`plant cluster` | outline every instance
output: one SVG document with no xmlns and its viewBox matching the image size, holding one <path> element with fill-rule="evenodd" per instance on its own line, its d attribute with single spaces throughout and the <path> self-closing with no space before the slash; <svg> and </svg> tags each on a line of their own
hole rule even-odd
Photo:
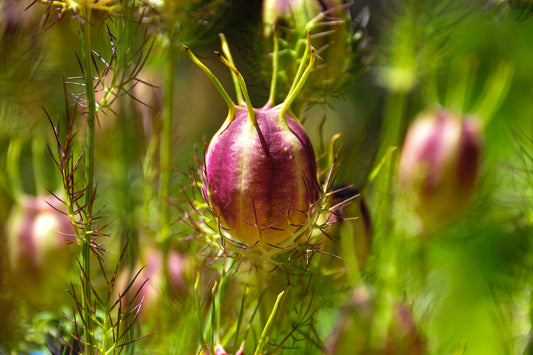
<svg viewBox="0 0 533 355">
<path fill-rule="evenodd" d="M 533 343 L 532 210 L 533 158 L 532 79 L 529 61 L 533 59 L 531 1 L 344 0 L 34 0 L 1 0 L 0 5 L 0 277 L 0 353 L 105 354 L 529 354 Z"/>
</svg>

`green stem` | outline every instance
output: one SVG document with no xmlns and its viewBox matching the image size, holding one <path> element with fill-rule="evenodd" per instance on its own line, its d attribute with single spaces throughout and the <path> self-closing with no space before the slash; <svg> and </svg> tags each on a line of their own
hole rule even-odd
<svg viewBox="0 0 533 355">
<path fill-rule="evenodd" d="M 212 72 L 197 58 L 187 46 L 183 46 L 189 55 L 191 59 L 208 77 L 219 92 L 223 98 L 227 105 L 229 110 L 228 118 L 231 120 L 234 118 L 235 108 L 236 106 L 220 82 Z"/>
<path fill-rule="evenodd" d="M 300 81 L 300 79 L 304 72 L 306 62 L 311 49 L 310 42 L 310 38 L 308 33 L 308 36 L 305 43 L 306 43 L 306 47 L 299 65 L 298 69 L 288 93 L 287 96 L 289 96 L 294 92 L 296 87 Z"/>
<path fill-rule="evenodd" d="M 393 185 L 396 167 L 397 155 L 392 154 L 388 163 L 385 163 L 375 181 L 375 191 L 374 202 L 377 208 L 376 217 L 376 231 L 375 238 L 376 252 L 380 257 L 381 262 L 377 269 L 376 289 L 380 291 L 376 296 L 376 315 L 372 326 L 371 341 L 373 348 L 377 348 L 383 344 L 393 315 L 393 307 L 396 298 L 401 290 L 397 287 L 402 283 L 398 274 L 398 258 L 401 252 L 401 243 L 395 229 L 393 212 L 394 206 Z M 386 155 L 390 148 L 400 146 L 404 126 L 407 94 L 403 92 L 390 92 L 386 102 L 382 134 L 382 144 L 379 151 L 378 158 Z"/>
<path fill-rule="evenodd" d="M 217 281 L 215 281 L 214 285 L 211 291 L 211 324 L 209 336 L 209 342 L 211 354 L 215 354 L 214 349 L 218 342 L 218 330 L 216 325 L 216 321 L 217 305 L 216 296 L 217 288 L 219 285 Z"/>
<path fill-rule="evenodd" d="M 171 162 L 171 143 L 172 121 L 174 106 L 174 78 L 176 66 L 176 49 L 171 39 L 167 52 L 167 63 L 165 77 L 164 110 L 163 124 L 161 137 L 160 156 L 160 166 L 161 170 L 159 184 L 160 217 L 161 233 L 160 237 L 163 242 L 163 248 L 165 264 L 167 259 L 169 245 L 168 240 L 168 236 L 170 232 L 169 217 L 170 174 Z"/>
<path fill-rule="evenodd" d="M 220 32 L 219 37 L 220 37 L 222 50 L 224 54 L 233 67 L 235 67 L 235 64 L 231 54 L 227 40 L 224 34 Z M 231 73 L 232 79 L 235 89 L 237 101 L 239 105 L 243 104 L 244 102 L 242 91 L 239 84 L 239 80 L 236 74 L 232 71 Z"/>
<path fill-rule="evenodd" d="M 238 349 L 239 343 L 238 344 L 240 328 L 242 323 L 242 321 L 245 311 L 245 304 L 247 296 L 249 292 L 249 288 L 247 286 L 244 291 L 243 296 L 241 302 L 240 310 L 238 318 L 238 320 L 235 333 L 234 344 L 234 350 Z"/>
<path fill-rule="evenodd" d="M 199 336 L 200 340 L 200 345 L 203 347 L 205 344 L 205 340 L 203 335 L 204 331 L 203 322 L 201 302 L 200 295 L 200 274 L 198 271 L 197 274 L 196 280 L 194 286 L 194 292 L 195 298 L 196 312 L 198 331 Z"/>
<path fill-rule="evenodd" d="M 130 272 L 134 272 L 135 263 L 138 247 L 138 234 L 135 225 L 135 210 L 133 209 L 135 192 L 131 185 L 129 170 L 135 158 L 132 152 L 133 146 L 129 143 L 135 140 L 132 124 L 135 123 L 131 120 L 122 120 L 117 139 L 117 156 L 118 154 L 116 173 L 115 177 L 119 211 L 118 222 L 120 229 L 121 248 L 127 247 L 126 262 L 130 267 Z M 133 116 L 131 101 L 124 99 L 121 102 L 121 111 L 125 118 Z"/>
<path fill-rule="evenodd" d="M 314 53 L 314 49 L 310 47 L 309 55 L 310 57 L 309 62 L 305 70 L 297 82 L 295 81 L 296 85 L 291 89 L 287 97 L 283 103 L 283 106 L 280 112 L 280 118 L 285 119 L 285 116 L 289 109 L 292 104 L 303 87 L 312 69 L 315 60 Z M 303 63 L 303 58 L 302 61 Z"/>
<path fill-rule="evenodd" d="M 37 195 L 41 195 L 45 193 L 46 185 L 46 176 L 45 174 L 46 170 L 44 166 L 45 158 L 45 145 L 43 139 L 37 136 L 32 142 L 32 157 L 33 171 L 35 186 L 35 190 Z"/>
<path fill-rule="evenodd" d="M 266 342 L 267 342 L 269 335 L 270 328 L 272 324 L 278 309 L 281 299 L 286 291 L 281 291 L 283 292 L 279 293 L 276 299 L 274 306 L 266 323 L 260 338 L 258 344 L 254 353 L 254 355 L 256 355 L 260 354 L 263 347 Z"/>
<path fill-rule="evenodd" d="M 244 100 L 247 106 L 248 113 L 248 117 L 252 122 L 255 126 L 257 123 L 254 109 L 249 96 L 247 89 L 246 84 L 242 75 L 233 64 L 226 59 L 221 53 L 218 53 L 220 59 L 231 71 L 237 78 L 237 80 L 243 95 L 244 95 Z"/>
<path fill-rule="evenodd" d="M 19 164 L 22 146 L 22 140 L 18 138 L 14 138 L 10 141 L 7 152 L 6 167 L 7 181 L 6 185 L 8 190 L 12 195 L 11 196 L 15 201 L 19 201 L 22 196 L 23 192 L 23 188 L 20 173 L 20 166 Z"/>
<path fill-rule="evenodd" d="M 506 61 L 501 61 L 491 72 L 491 74 L 486 83 L 482 93 L 474 111 L 481 120 L 484 127 L 486 127 L 501 104 L 508 93 L 514 72 L 514 68 L 512 64 Z"/>
<path fill-rule="evenodd" d="M 90 270 L 91 229 L 94 186 L 94 149 L 96 110 L 94 87 L 91 55 L 92 57 L 90 26 L 91 16 L 91 9 L 87 8 L 85 12 L 86 16 L 82 18 L 81 24 L 82 42 L 82 59 L 84 75 L 86 99 L 86 146 L 85 197 L 85 223 L 83 227 L 83 237 L 81 257 L 81 263 L 85 273 L 83 278 L 82 293 L 82 306 L 85 311 L 84 315 L 85 319 L 84 337 L 86 342 L 85 351 L 86 354 L 93 354 L 93 327 L 92 316 L 89 311 L 92 305 L 90 282 L 91 275 Z"/>
<path fill-rule="evenodd" d="M 131 207 L 135 205 L 134 201 L 135 191 L 131 186 L 129 170 L 138 153 L 137 147 L 129 142 L 136 141 L 135 124 L 134 120 L 123 119 L 119 131 L 119 139 L 118 150 L 119 158 L 118 181 L 120 194 L 121 208 L 120 220 L 121 232 L 122 246 L 127 245 L 127 262 L 129 265 L 129 271 L 133 275 L 135 266 L 135 262 L 139 247 L 139 238 L 136 226 L 136 216 L 135 209 Z M 117 19 L 117 24 L 119 43 L 128 44 L 119 46 L 117 52 L 118 53 L 117 60 L 122 66 L 120 69 L 125 73 L 134 71 L 133 64 L 129 57 L 129 53 L 132 49 L 130 43 L 135 41 L 136 32 L 128 19 L 135 15 L 136 5 L 134 0 L 127 0 L 122 2 L 122 9 L 123 15 Z M 126 97 L 120 101 L 121 110 L 123 117 L 134 117 L 134 100 Z M 135 327 L 131 327 L 130 332 L 131 339 L 135 339 Z M 135 346 L 135 341 L 128 347 L 131 354 Z"/>
<path fill-rule="evenodd" d="M 266 105 L 274 106 L 275 102 L 275 98 L 277 82 L 278 67 L 279 51 L 279 40 L 278 35 L 275 30 L 273 38 L 274 43 L 272 63 L 272 75 L 270 91 L 268 100 Z"/>
<path fill-rule="evenodd" d="M 259 256 L 254 256 L 253 263 L 256 268 L 256 300 L 262 300 L 260 304 L 258 304 L 259 316 L 260 324 L 264 323 L 266 319 L 268 305 L 264 298 L 266 291 L 265 280 L 267 279 L 265 269 L 266 265 L 266 261 Z"/>
</svg>

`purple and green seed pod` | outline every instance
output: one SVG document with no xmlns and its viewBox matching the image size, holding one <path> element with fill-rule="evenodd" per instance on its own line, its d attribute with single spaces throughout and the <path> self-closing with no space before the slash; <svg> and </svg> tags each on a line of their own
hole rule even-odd
<svg viewBox="0 0 533 355">
<path fill-rule="evenodd" d="M 413 204 L 424 225 L 429 226 L 445 220 L 463 210 L 469 203 L 475 192 L 479 173 L 483 143 L 481 128 L 475 119 L 459 117 L 447 111 L 439 110 L 424 112 L 417 117 L 409 127 L 404 143 L 400 160 L 398 174 L 399 182 L 402 189 L 410 193 L 410 197 L 414 198 Z"/>
<path fill-rule="evenodd" d="M 192 59 L 211 79 L 228 104 L 229 111 L 226 121 L 212 139 L 206 151 L 203 172 L 204 185 L 203 189 L 204 195 L 217 219 L 221 230 L 233 240 L 251 245 L 260 241 L 269 246 L 291 243 L 309 229 L 314 211 L 313 204 L 319 200 L 320 187 L 317 180 L 316 160 L 312 144 L 303 126 L 289 112 L 290 105 L 304 84 L 314 61 L 313 51 L 309 45 L 302 62 L 309 60 L 307 68 L 297 77 L 284 102 L 274 106 L 276 71 L 274 70 L 269 101 L 261 108 L 253 108 L 242 76 L 234 66 L 224 37 L 222 36 L 224 55 L 220 59 L 231 69 L 236 88 L 239 105 L 234 104 L 213 74 L 189 51 Z"/>
<path fill-rule="evenodd" d="M 205 159 L 205 173 L 210 203 L 223 228 L 227 230 L 236 239 L 251 244 L 261 239 L 267 243 L 276 244 L 288 239 L 290 235 L 306 224 L 309 214 L 309 208 L 318 198 L 318 184 L 316 180 L 316 167 L 314 151 L 310 139 L 301 124 L 287 113 L 284 118 L 280 116 L 282 106 L 266 107 L 255 110 L 256 124 L 249 118 L 247 108 L 237 107 L 234 120 L 215 134 L 208 147 Z"/>
</svg>

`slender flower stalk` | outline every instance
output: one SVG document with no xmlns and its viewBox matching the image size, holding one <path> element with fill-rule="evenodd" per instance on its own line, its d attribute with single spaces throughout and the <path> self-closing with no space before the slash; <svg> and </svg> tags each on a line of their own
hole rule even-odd
<svg viewBox="0 0 533 355">
<path fill-rule="evenodd" d="M 36 194 L 40 195 L 44 194 L 47 186 L 46 182 L 45 165 L 45 145 L 42 139 L 36 138 L 32 143 L 32 159 L 34 175 L 35 186 Z"/>
<path fill-rule="evenodd" d="M 383 159 L 383 164 L 375 182 L 376 220 L 376 238 L 378 238 L 379 251 L 384 262 L 377 271 L 378 293 L 376 297 L 378 305 L 377 310 L 377 315 L 372 325 L 371 344 L 375 347 L 382 343 L 386 337 L 393 315 L 394 298 L 398 291 L 397 288 L 399 284 L 397 267 L 402 243 L 394 236 L 395 228 L 393 214 L 394 207 L 393 188 L 393 181 L 398 162 L 398 155 L 390 152 L 401 144 L 401 136 L 406 120 L 406 110 L 408 98 L 408 92 L 397 90 L 389 90 L 384 109 L 384 123 L 382 131 L 382 141 L 378 153 L 378 159 Z M 387 244 L 381 244 L 385 239 L 387 237 Z"/>
<path fill-rule="evenodd" d="M 90 284 L 91 276 L 90 265 L 91 239 L 92 235 L 91 230 L 93 211 L 92 212 L 94 189 L 94 161 L 96 106 L 92 68 L 92 55 L 90 25 L 91 17 L 91 8 L 87 8 L 82 12 L 85 15 L 80 22 L 82 37 L 82 56 L 83 74 L 85 83 L 86 103 L 86 119 L 85 176 L 85 220 L 83 224 L 81 256 L 81 263 L 84 274 L 82 288 L 82 306 L 85 311 L 84 315 L 85 319 L 84 336 L 86 344 L 85 348 L 86 354 L 93 354 L 93 348 L 92 340 L 93 336 L 93 322 L 89 308 L 92 307 L 92 292 Z"/>
<path fill-rule="evenodd" d="M 172 119 L 174 108 L 174 79 L 176 68 L 176 49 L 173 43 L 173 36 L 171 36 L 170 44 L 167 48 L 164 102 L 164 109 L 163 124 L 161 136 L 160 157 L 160 166 L 161 172 L 159 184 L 160 212 L 161 234 L 160 238 L 166 246 L 169 233 L 169 204 L 170 186 L 171 164 L 171 147 Z"/>
</svg>

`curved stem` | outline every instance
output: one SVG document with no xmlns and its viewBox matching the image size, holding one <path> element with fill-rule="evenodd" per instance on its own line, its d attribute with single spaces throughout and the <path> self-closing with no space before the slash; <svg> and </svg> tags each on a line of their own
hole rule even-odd
<svg viewBox="0 0 533 355">
<path fill-rule="evenodd" d="M 304 72 L 305 66 L 305 64 L 309 55 L 311 47 L 310 44 L 310 34 L 308 33 L 305 50 L 296 74 L 294 78 L 291 86 L 287 95 L 288 97 L 294 91 L 302 76 Z"/>
<path fill-rule="evenodd" d="M 514 72 L 514 68 L 512 64 L 502 60 L 492 72 L 492 74 L 488 78 L 479 101 L 478 101 L 474 111 L 481 120 L 482 125 L 486 127 L 505 98 L 510 87 L 510 86 Z"/>
<path fill-rule="evenodd" d="M 176 49 L 173 44 L 173 39 L 167 50 L 166 68 L 164 87 L 164 112 L 161 136 L 160 157 L 159 196 L 160 210 L 160 222 L 161 232 L 160 239 L 163 243 L 163 259 L 167 260 L 169 246 L 170 224 L 169 195 L 170 197 L 171 163 L 171 143 L 172 125 L 174 109 L 174 78 L 176 67 Z M 170 38 L 174 37 L 171 33 Z"/>
<path fill-rule="evenodd" d="M 244 97 L 245 102 L 247 106 L 249 120 L 250 119 L 254 125 L 257 123 L 255 113 L 248 93 L 244 79 L 241 73 L 220 53 L 216 52 L 219 56 L 220 59 L 236 76 Z"/>
<path fill-rule="evenodd" d="M 260 354 L 262 349 L 264 345 L 267 341 L 269 337 L 269 332 L 272 325 L 278 309 L 279 307 L 280 302 L 285 292 L 285 290 L 281 292 L 280 292 L 277 297 L 269 317 L 264 327 L 260 338 L 258 342 L 258 344 L 255 350 L 254 355 L 256 355 Z"/>
<path fill-rule="evenodd" d="M 309 56 L 310 56 L 309 63 L 302 75 L 300 79 L 295 86 L 289 93 L 283 104 L 282 108 L 280 112 L 280 117 L 285 120 L 285 116 L 296 97 L 303 87 L 312 69 L 315 60 L 314 53 L 314 49 L 310 47 Z"/>
<path fill-rule="evenodd" d="M 272 63 L 272 75 L 270 91 L 268 100 L 266 105 L 274 106 L 275 102 L 275 97 L 277 81 L 278 64 L 279 54 L 279 40 L 278 35 L 275 30 L 273 38 L 274 43 Z"/>
<path fill-rule="evenodd" d="M 238 347 L 239 334 L 243 318 L 245 311 L 245 305 L 246 299 L 249 293 L 249 289 L 250 288 L 246 287 L 243 294 L 241 301 L 240 309 L 237 323 L 236 330 L 234 336 L 234 349 L 237 349 Z"/>
<path fill-rule="evenodd" d="M 189 55 L 191 59 L 208 77 L 214 85 L 221 95 L 226 103 L 231 114 L 227 116 L 233 119 L 235 110 L 235 104 L 230 97 L 220 82 L 212 72 L 197 58 L 187 46 L 183 46 Z"/>
<path fill-rule="evenodd" d="M 205 345 L 205 340 L 203 335 L 204 331 L 203 323 L 202 310 L 200 294 L 200 274 L 198 271 L 197 274 L 196 280 L 194 286 L 194 292 L 195 300 L 196 312 L 198 331 L 201 346 Z"/>
<path fill-rule="evenodd" d="M 6 189 L 11 195 L 14 200 L 18 202 L 22 196 L 23 192 L 23 188 L 20 173 L 20 166 L 19 164 L 22 146 L 22 140 L 19 138 L 15 138 L 10 141 L 7 151 L 6 168 L 7 178 Z"/>
<path fill-rule="evenodd" d="M 45 193 L 46 189 L 46 170 L 44 166 L 45 158 L 45 143 L 41 137 L 36 137 L 32 142 L 32 159 L 33 171 L 35 186 L 35 190 L 37 195 L 41 195 Z"/>
<path fill-rule="evenodd" d="M 235 64 L 231 54 L 227 40 L 224 34 L 220 32 L 219 36 L 221 43 L 222 51 L 227 58 L 229 62 L 235 68 Z M 231 74 L 233 83 L 234 84 L 237 101 L 240 105 L 244 103 L 243 96 L 241 89 L 239 85 L 239 81 L 237 76 L 232 70 Z"/>
</svg>

